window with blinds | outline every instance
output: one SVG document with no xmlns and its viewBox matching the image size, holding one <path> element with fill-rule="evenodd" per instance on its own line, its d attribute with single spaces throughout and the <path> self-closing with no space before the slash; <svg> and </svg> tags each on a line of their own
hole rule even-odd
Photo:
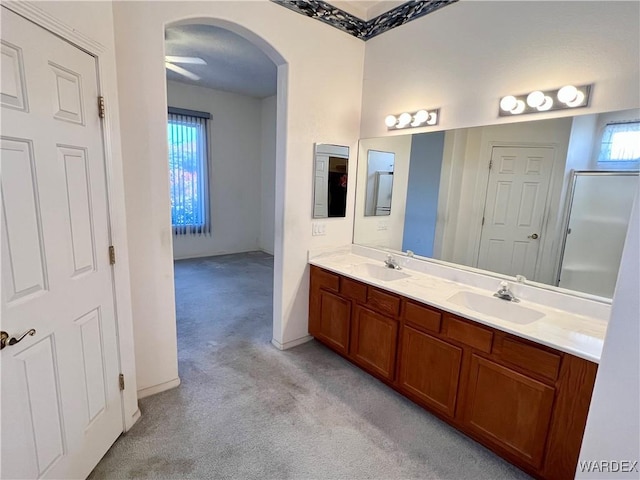
<svg viewBox="0 0 640 480">
<path fill-rule="evenodd" d="M 208 122 L 210 118 L 210 113 L 173 108 L 169 108 L 168 123 L 169 170 L 170 178 L 171 208 L 172 227 L 175 235 L 199 235 L 211 233 L 208 162 Z"/>
<path fill-rule="evenodd" d="M 640 121 L 628 121 L 630 122 L 610 123 L 605 126 L 600 147 L 600 153 L 598 159 L 598 166 L 610 169 L 637 169 L 640 164 Z"/>
</svg>

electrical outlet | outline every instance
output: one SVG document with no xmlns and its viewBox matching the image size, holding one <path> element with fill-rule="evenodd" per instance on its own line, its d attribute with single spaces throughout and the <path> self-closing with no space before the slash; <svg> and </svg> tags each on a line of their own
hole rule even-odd
<svg viewBox="0 0 640 480">
<path fill-rule="evenodd" d="M 313 223 L 312 224 L 312 236 L 324 236 L 326 233 L 326 223 L 315 222 Z"/>
<path fill-rule="evenodd" d="M 377 228 L 378 231 L 386 231 L 388 228 L 388 223 L 385 221 L 378 221 Z"/>
</svg>

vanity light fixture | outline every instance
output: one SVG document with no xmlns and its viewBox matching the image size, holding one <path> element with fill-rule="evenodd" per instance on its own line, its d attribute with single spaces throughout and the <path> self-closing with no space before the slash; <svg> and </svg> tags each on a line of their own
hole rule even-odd
<svg viewBox="0 0 640 480">
<path fill-rule="evenodd" d="M 385 119 L 385 124 L 389 130 L 395 130 L 407 128 L 412 128 L 424 126 L 433 126 L 438 124 L 439 120 L 439 109 L 433 109 L 427 110 L 423 109 L 412 113 L 405 112 L 398 115 L 388 115 Z"/>
<path fill-rule="evenodd" d="M 553 110 L 558 110 L 588 106 L 590 95 L 592 85 L 575 86 L 571 85 L 567 85 L 559 89 L 543 91 L 539 90 L 531 92 L 527 94 L 513 96 L 509 95 L 502 98 L 499 105 L 499 116 L 507 116 L 548 111 Z"/>
</svg>

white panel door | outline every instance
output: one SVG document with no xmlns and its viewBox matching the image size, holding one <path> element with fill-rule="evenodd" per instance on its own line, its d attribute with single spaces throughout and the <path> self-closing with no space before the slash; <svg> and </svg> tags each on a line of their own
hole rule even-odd
<svg viewBox="0 0 640 480">
<path fill-rule="evenodd" d="M 2 256 L 1 329 L 16 338 L 33 328 L 35 334 L 1 350 L 1 478 L 85 478 L 122 431 L 122 409 L 118 378 L 119 364 L 111 268 L 108 257 L 108 211 L 101 127 L 97 106 L 98 87 L 95 58 L 2 7 L 2 57 L 0 161 L 2 212 Z"/>
<path fill-rule="evenodd" d="M 478 268 L 510 275 L 523 275 L 530 279 L 535 279 L 535 268 L 541 242 L 541 230 L 552 168 L 554 148 L 516 147 L 494 147 L 492 151 L 491 164 L 478 259 Z"/>
</svg>

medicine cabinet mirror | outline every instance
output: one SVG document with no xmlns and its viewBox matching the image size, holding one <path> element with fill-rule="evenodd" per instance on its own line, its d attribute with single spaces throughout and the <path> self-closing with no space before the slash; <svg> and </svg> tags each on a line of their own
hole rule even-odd
<svg viewBox="0 0 640 480">
<path fill-rule="evenodd" d="M 314 189 L 313 218 L 345 217 L 348 179 L 349 147 L 329 144 L 315 144 L 314 153 Z"/>
</svg>

